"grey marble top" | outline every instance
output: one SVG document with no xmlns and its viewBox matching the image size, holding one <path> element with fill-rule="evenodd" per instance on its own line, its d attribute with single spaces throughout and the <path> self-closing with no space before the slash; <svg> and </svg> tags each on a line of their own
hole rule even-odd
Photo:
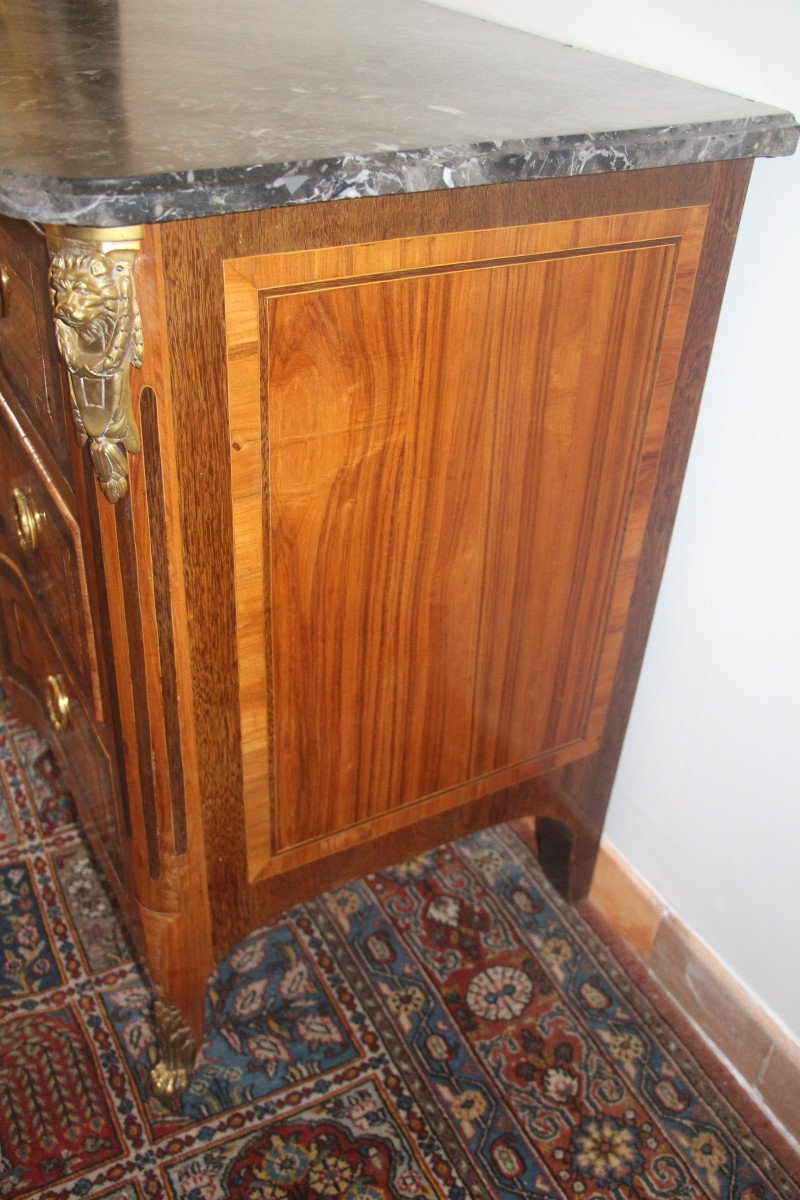
<svg viewBox="0 0 800 1200">
<path fill-rule="evenodd" d="M 51 223 L 114 225 L 166 220 L 304 202 L 794 152 L 799 132 L 790 113 L 413 0 L 24 0 L 0 8 L 0 213 Z"/>
</svg>

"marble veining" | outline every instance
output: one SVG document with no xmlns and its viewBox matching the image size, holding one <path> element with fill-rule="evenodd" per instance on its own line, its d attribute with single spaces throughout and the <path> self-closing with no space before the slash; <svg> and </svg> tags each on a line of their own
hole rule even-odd
<svg viewBox="0 0 800 1200">
<path fill-rule="evenodd" d="M 159 221 L 316 201 L 792 153 L 799 133 L 790 113 L 413 0 L 232 0 L 224 6 L 211 0 L 28 0 L 2 16 L 3 69 L 0 78 L 0 212 L 49 223 L 109 225 Z"/>
</svg>

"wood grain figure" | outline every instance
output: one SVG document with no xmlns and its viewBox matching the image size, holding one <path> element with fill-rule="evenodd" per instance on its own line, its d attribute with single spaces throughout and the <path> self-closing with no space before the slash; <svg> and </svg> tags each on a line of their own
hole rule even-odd
<svg viewBox="0 0 800 1200">
<path fill-rule="evenodd" d="M 147 226 L 134 269 L 145 351 L 130 372 L 131 414 L 141 432 L 141 452 L 128 453 L 129 494 L 110 504 L 72 432 L 67 386 L 48 318 L 46 249 L 37 231 L 4 219 L 0 233 L 20 320 L 0 317 L 0 452 L 5 490 L 0 513 L 0 654 L 11 699 L 48 736 L 81 797 L 83 818 L 145 954 L 159 998 L 161 1059 L 154 1078 L 163 1091 L 180 1086 L 202 1034 L 202 994 L 214 960 L 257 925 L 317 892 L 491 823 L 534 815 L 540 855 L 557 887 L 576 900 L 588 887 L 665 555 L 750 164 L 733 162 L 297 206 Z M 49 729 L 45 699 L 52 678 L 68 693 L 71 723 Z M 23 547 L 28 495 L 47 537 L 31 555 Z"/>
</svg>

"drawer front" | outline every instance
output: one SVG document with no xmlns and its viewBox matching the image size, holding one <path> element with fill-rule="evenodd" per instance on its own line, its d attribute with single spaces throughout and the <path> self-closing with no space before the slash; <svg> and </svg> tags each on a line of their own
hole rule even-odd
<svg viewBox="0 0 800 1200">
<path fill-rule="evenodd" d="M 75 519 L 7 404 L 0 396 L 0 542 L 5 552 L 18 566 L 73 678 L 98 719 L 101 715 L 98 675 L 80 535 Z"/>
<path fill-rule="evenodd" d="M 74 437 L 68 428 L 67 413 L 60 396 L 58 370 L 49 327 L 50 313 L 47 277 L 48 259 L 43 237 L 25 224 L 0 218 L 0 369 L 3 381 L 29 422 L 38 447 L 51 455 L 65 481 L 71 485 L 72 479 L 69 438 Z"/>
<path fill-rule="evenodd" d="M 111 778 L 111 766 L 107 751 L 95 734 L 80 699 L 80 693 L 43 623 L 39 620 L 23 582 L 0 554 L 0 668 L 18 714 L 33 724 L 46 736 L 68 773 L 68 783 L 77 801 L 81 817 L 91 838 L 99 843 L 101 853 L 107 855 L 117 875 L 121 877 L 120 843 Z"/>
</svg>

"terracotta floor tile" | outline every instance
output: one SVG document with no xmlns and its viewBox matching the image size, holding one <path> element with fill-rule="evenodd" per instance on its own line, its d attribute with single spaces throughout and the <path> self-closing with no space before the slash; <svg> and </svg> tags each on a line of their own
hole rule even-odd
<svg viewBox="0 0 800 1200">
<path fill-rule="evenodd" d="M 640 881 L 632 875 L 625 862 L 612 850 L 604 845 L 598 857 L 588 901 L 596 907 L 628 944 L 633 949 L 644 959 L 648 960 L 662 913 L 662 908 L 656 896 Z"/>
<path fill-rule="evenodd" d="M 694 1019 L 748 1082 L 755 1084 L 773 1041 L 757 1020 L 754 1006 L 747 993 L 726 975 L 721 976 L 721 966 L 702 943 L 672 917 L 665 917 L 661 922 L 654 941 L 649 964 L 657 978 L 679 1003 L 687 1014 Z"/>
<path fill-rule="evenodd" d="M 768 1107 L 779 1118 L 790 1133 L 800 1140 L 800 1048 L 791 1044 L 787 1038 L 785 1042 L 774 1043 L 761 1081 L 758 1089 Z"/>
</svg>

